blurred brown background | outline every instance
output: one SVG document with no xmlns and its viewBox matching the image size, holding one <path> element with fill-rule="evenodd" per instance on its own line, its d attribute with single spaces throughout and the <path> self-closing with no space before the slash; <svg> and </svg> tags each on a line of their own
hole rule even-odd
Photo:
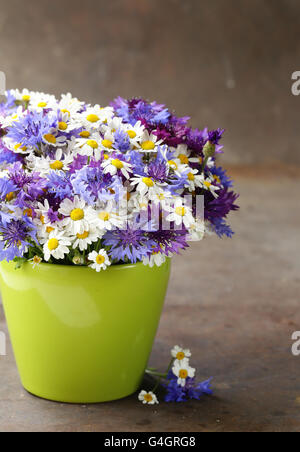
<svg viewBox="0 0 300 452">
<path fill-rule="evenodd" d="M 6 73 L 8 87 L 24 87 L 58 94 L 67 91 L 84 100 L 105 104 L 116 96 L 140 96 L 165 103 L 181 115 L 190 115 L 194 126 L 223 127 L 227 129 L 225 161 L 230 164 L 284 162 L 292 165 L 300 163 L 298 123 L 300 108 L 300 98 L 291 95 L 291 73 L 300 69 L 299 13 L 300 5 L 298 0 L 79 0 L 0 0 L 0 69 Z"/>
</svg>

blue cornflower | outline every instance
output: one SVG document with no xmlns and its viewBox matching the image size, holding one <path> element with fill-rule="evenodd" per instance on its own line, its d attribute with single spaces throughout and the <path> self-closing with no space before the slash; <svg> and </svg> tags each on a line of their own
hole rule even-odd
<svg viewBox="0 0 300 452">
<path fill-rule="evenodd" d="M 50 171 L 47 175 L 47 190 L 54 195 L 54 197 L 60 200 L 67 198 L 73 198 L 72 189 L 72 185 L 70 181 L 70 175 L 61 171 Z"/>
<path fill-rule="evenodd" d="M 104 237 L 103 240 L 104 245 L 111 248 L 108 253 L 112 260 L 135 263 L 141 261 L 151 253 L 154 243 L 147 236 L 145 232 L 139 229 L 129 227 L 124 230 L 116 230 L 107 232 Z"/>
<path fill-rule="evenodd" d="M 112 199 L 113 195 L 111 191 L 109 191 L 110 187 L 113 191 L 113 177 L 109 174 L 104 174 L 103 168 L 94 166 L 96 167 L 85 167 L 78 171 L 71 177 L 71 181 L 74 193 L 80 195 L 86 202 L 90 204 L 94 204 L 98 199 L 105 201 Z"/>
<path fill-rule="evenodd" d="M 194 399 L 198 400 L 204 395 L 212 395 L 213 393 L 211 385 L 212 378 L 207 380 L 203 382 L 197 383 L 194 378 L 187 377 L 185 387 L 183 387 L 177 384 L 177 377 L 170 370 L 167 377 L 168 383 L 164 385 L 166 389 L 165 402 L 185 402 L 190 399 Z"/>
<path fill-rule="evenodd" d="M 233 183 L 232 179 L 228 176 L 226 170 L 221 167 L 214 167 L 212 168 L 211 169 L 211 173 L 219 179 L 221 184 L 226 188 L 230 188 L 233 187 Z"/>
<path fill-rule="evenodd" d="M 0 200 L 4 201 L 6 197 L 9 193 L 15 192 L 17 190 L 17 186 L 10 180 L 6 178 L 2 178 L 1 180 L 0 178 Z"/>
<path fill-rule="evenodd" d="M 114 137 L 114 147 L 121 152 L 125 152 L 130 150 L 130 140 L 128 134 L 120 129 L 119 129 L 115 132 Z"/>
<path fill-rule="evenodd" d="M 37 147 L 43 140 L 43 136 L 49 133 L 50 130 L 57 125 L 55 119 L 50 115 L 46 115 L 42 112 L 28 112 L 25 116 L 18 121 L 13 122 L 12 126 L 8 129 L 7 137 L 12 139 L 15 143 L 20 143 L 25 146 L 30 147 Z"/>
<path fill-rule="evenodd" d="M 147 172 L 149 177 L 154 180 L 158 182 L 163 183 L 167 181 L 168 176 L 169 172 L 169 168 L 166 163 L 165 161 L 156 160 L 152 162 L 148 165 L 148 167 Z"/>
<path fill-rule="evenodd" d="M 226 222 L 223 218 L 216 218 L 212 220 L 211 219 L 211 224 L 212 228 L 217 235 L 221 238 L 224 236 L 227 236 L 228 238 L 232 238 L 234 234 L 233 230 L 231 228 Z"/>
<path fill-rule="evenodd" d="M 18 191 L 16 199 L 16 203 L 21 207 L 25 206 L 26 201 L 31 200 L 33 201 L 40 196 L 44 194 L 44 190 L 46 186 L 46 180 L 40 177 L 39 173 L 26 173 L 23 168 L 21 163 L 18 162 L 8 168 L 8 176 L 11 182 L 16 186 Z"/>
<path fill-rule="evenodd" d="M 36 235 L 35 227 L 31 220 L 26 216 L 21 220 L 17 220 L 13 219 L 5 224 L 0 224 L 0 261 L 5 260 L 10 261 L 17 257 L 22 257 L 27 248 L 33 245 L 29 241 L 30 239 L 37 242 Z"/>
</svg>

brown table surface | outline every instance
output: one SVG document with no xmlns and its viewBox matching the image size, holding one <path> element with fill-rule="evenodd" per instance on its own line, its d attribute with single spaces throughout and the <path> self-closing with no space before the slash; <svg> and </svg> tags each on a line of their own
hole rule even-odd
<svg viewBox="0 0 300 452">
<path fill-rule="evenodd" d="M 237 177 L 237 187 L 241 194 L 241 211 L 230 219 L 236 233 L 234 240 L 221 240 L 210 238 L 194 245 L 183 257 L 175 259 L 165 308 L 157 336 L 151 360 L 152 366 L 163 367 L 168 359 L 169 349 L 176 343 L 190 347 L 193 353 L 193 363 L 202 379 L 214 376 L 215 396 L 182 404 L 162 404 L 154 407 L 142 406 L 134 396 L 117 402 L 87 406 L 58 404 L 38 399 L 28 394 L 21 388 L 10 344 L 7 357 L 0 357 L 0 431 L 71 431 L 148 432 L 231 431 L 300 431 L 300 357 L 294 357 L 291 352 L 291 334 L 300 328 L 299 290 L 300 286 L 300 223 L 299 177 L 293 173 L 284 174 L 279 170 L 275 177 L 256 170 Z M 3 314 L 0 306 L 0 330 L 7 332 Z"/>
</svg>

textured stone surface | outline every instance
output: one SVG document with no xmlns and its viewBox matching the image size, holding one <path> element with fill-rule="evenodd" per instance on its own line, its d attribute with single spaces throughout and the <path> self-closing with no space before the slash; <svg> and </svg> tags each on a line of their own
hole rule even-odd
<svg viewBox="0 0 300 452">
<path fill-rule="evenodd" d="M 299 0 L 242 0 L 212 0 L 208 1 L 190 0 L 86 0 L 40 1 L 0 0 L 0 70 L 6 72 L 8 87 L 23 87 L 57 93 L 69 91 L 84 100 L 105 103 L 118 95 L 144 97 L 166 103 L 182 115 L 191 115 L 193 126 L 226 127 L 227 162 L 236 163 L 272 161 L 287 161 L 300 163 L 300 155 L 298 151 L 300 98 L 291 96 L 291 74 L 299 69 L 300 42 L 299 37 Z"/>
<path fill-rule="evenodd" d="M 37 399 L 25 392 L 20 386 L 10 346 L 7 357 L 0 357 L 0 431 L 108 431 L 112 432 L 161 431 L 272 431 L 300 431 L 300 359 L 291 354 L 291 334 L 300 328 L 299 294 L 300 276 L 299 245 L 300 241 L 299 176 L 293 171 L 285 174 L 282 170 L 275 177 L 256 170 L 251 172 L 240 169 L 237 182 L 242 210 L 231 219 L 237 234 L 233 241 L 209 239 L 192 247 L 183 257 L 175 260 L 166 304 L 151 359 L 153 366 L 161 367 L 167 363 L 169 348 L 177 342 L 192 348 L 193 362 L 201 379 L 214 376 L 215 396 L 198 401 L 175 405 L 162 403 L 159 407 L 144 407 L 138 403 L 135 396 L 119 401 L 100 405 L 84 406 L 63 405 Z M 0 313 L 0 330 L 6 331 L 5 321 Z"/>
</svg>

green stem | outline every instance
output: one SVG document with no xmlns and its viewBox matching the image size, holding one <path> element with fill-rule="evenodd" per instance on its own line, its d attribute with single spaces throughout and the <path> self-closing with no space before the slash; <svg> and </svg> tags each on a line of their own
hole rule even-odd
<svg viewBox="0 0 300 452">
<path fill-rule="evenodd" d="M 173 364 L 174 360 L 174 358 L 172 358 L 168 366 L 167 370 L 165 374 L 161 374 L 161 375 L 156 384 L 152 392 L 154 392 L 154 394 L 156 390 L 159 386 L 162 380 L 166 378 Z"/>
</svg>

